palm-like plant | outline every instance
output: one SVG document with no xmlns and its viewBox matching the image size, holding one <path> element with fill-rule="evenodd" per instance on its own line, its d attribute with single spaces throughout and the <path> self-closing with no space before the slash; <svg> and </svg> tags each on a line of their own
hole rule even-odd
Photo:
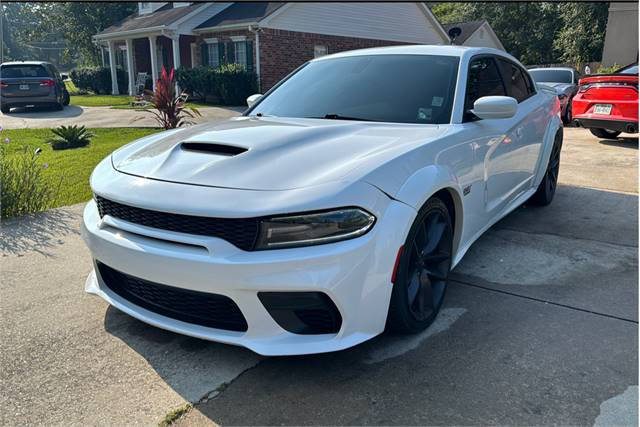
<svg viewBox="0 0 640 427">
<path fill-rule="evenodd" d="M 53 150 L 57 150 L 80 147 L 88 145 L 94 135 L 83 126 L 74 125 L 72 126 L 66 126 L 62 125 L 55 129 L 50 130 L 55 136 L 48 141 L 52 146 Z"/>
<path fill-rule="evenodd" d="M 153 113 L 159 125 L 165 129 L 171 129 L 191 123 L 187 118 L 193 118 L 201 115 L 197 109 L 192 107 L 186 107 L 186 95 L 176 93 L 175 74 L 173 68 L 168 74 L 163 66 L 160 75 L 156 83 L 156 88 L 152 98 L 150 100 L 153 108 L 146 111 Z"/>
</svg>

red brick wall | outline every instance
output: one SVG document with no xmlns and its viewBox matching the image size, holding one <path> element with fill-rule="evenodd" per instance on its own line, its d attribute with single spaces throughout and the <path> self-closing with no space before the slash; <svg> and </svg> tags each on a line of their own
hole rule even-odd
<svg viewBox="0 0 640 427">
<path fill-rule="evenodd" d="M 133 39 L 134 50 L 135 68 L 136 72 L 146 72 L 151 76 L 150 53 L 149 55 L 150 50 L 148 38 L 143 38 L 139 39 Z"/>
<path fill-rule="evenodd" d="M 364 48 L 408 44 L 400 42 L 356 38 L 297 32 L 264 28 L 260 35 L 260 54 L 261 88 L 263 94 L 288 74 L 304 63 L 314 57 L 314 45 L 320 45 L 327 46 L 329 54 L 345 51 Z"/>
<path fill-rule="evenodd" d="M 190 36 L 180 35 L 180 57 L 181 67 L 190 68 L 192 64 L 191 59 L 191 48 L 190 44 L 196 42 L 196 36 Z"/>
</svg>

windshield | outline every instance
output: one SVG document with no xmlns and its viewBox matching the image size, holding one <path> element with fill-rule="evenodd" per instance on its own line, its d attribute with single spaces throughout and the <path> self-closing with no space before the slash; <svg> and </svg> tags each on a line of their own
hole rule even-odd
<svg viewBox="0 0 640 427">
<path fill-rule="evenodd" d="M 253 116 L 258 115 L 303 118 L 319 118 L 429 124 L 449 124 L 457 77 L 458 57 L 425 55 L 369 55 L 328 59 L 308 63 L 264 98 L 248 113 Z"/>
<path fill-rule="evenodd" d="M 45 77 L 49 77 L 46 70 L 43 66 L 37 65 L 3 65 L 0 69 L 0 73 L 2 77 L 6 78 L 10 78 Z"/>
<path fill-rule="evenodd" d="M 616 71 L 619 73 L 628 74 L 638 74 L 638 66 L 636 63 L 635 65 L 631 65 L 621 69 L 621 70 Z"/>
<path fill-rule="evenodd" d="M 542 82 L 565 83 L 572 83 L 573 79 L 572 72 L 567 70 L 529 70 L 530 74 L 536 82 Z"/>
</svg>

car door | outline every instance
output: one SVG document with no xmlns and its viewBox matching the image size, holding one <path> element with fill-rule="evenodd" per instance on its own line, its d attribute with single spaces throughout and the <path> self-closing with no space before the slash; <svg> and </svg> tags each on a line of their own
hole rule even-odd
<svg viewBox="0 0 640 427">
<path fill-rule="evenodd" d="M 526 70 L 506 58 L 498 58 L 502 77 L 509 95 L 518 101 L 518 109 L 514 117 L 516 124 L 514 131 L 515 141 L 510 150 L 511 154 L 507 163 L 512 175 L 514 198 L 531 188 L 536 172 L 548 119 L 547 106 L 543 96 L 538 96 L 534 83 Z"/>
<path fill-rule="evenodd" d="M 517 156 L 522 143 L 523 132 L 520 128 L 521 117 L 517 114 L 513 118 L 503 119 L 479 119 L 472 114 L 473 103 L 479 98 L 486 96 L 509 96 L 496 59 L 493 55 L 483 55 L 472 58 L 469 64 L 467 84 L 465 95 L 465 126 L 473 138 L 475 149 L 476 162 L 482 173 L 482 199 L 480 203 L 485 207 L 482 218 L 478 217 L 479 224 L 485 224 L 493 218 L 513 197 L 514 189 L 519 186 L 523 178 L 518 172 L 518 161 Z M 474 198 L 480 197 L 476 191 Z"/>
</svg>

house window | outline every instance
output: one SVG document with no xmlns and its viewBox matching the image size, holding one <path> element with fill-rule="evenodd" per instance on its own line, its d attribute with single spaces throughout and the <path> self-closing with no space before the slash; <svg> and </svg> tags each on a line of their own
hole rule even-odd
<svg viewBox="0 0 640 427">
<path fill-rule="evenodd" d="M 314 48 L 314 58 L 316 58 L 327 55 L 328 53 L 328 49 L 326 45 L 315 45 Z"/>
<path fill-rule="evenodd" d="M 246 41 L 234 41 L 234 54 L 235 62 L 243 66 L 246 71 L 248 69 L 247 58 Z"/>
</svg>

